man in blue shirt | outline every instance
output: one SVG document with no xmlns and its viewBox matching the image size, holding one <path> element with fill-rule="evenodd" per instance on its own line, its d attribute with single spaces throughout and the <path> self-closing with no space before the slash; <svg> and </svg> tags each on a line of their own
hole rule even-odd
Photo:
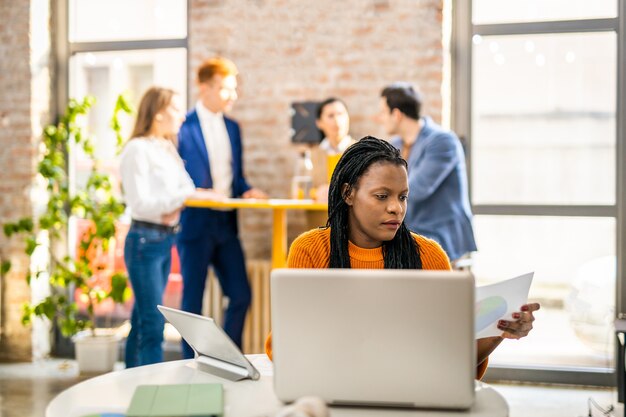
<svg viewBox="0 0 626 417">
<path fill-rule="evenodd" d="M 436 240 L 444 249 L 452 262 L 477 249 L 472 228 L 472 215 L 469 200 L 465 157 L 462 145 L 456 135 L 433 122 L 431 118 L 421 115 L 422 100 L 418 92 L 409 83 L 393 83 L 382 90 L 379 106 L 379 122 L 384 125 L 387 134 L 392 135 L 391 143 L 399 149 L 408 163 L 409 189 L 406 224 L 413 231 Z"/>
</svg>

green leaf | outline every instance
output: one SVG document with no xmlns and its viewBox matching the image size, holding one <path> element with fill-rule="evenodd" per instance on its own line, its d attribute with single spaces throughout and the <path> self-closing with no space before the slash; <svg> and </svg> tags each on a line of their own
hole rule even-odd
<svg viewBox="0 0 626 417">
<path fill-rule="evenodd" d="M 121 125 L 119 121 L 119 113 L 122 112 L 131 115 L 134 111 L 126 94 L 120 94 L 117 99 L 114 110 L 113 115 L 110 122 L 110 126 L 115 133 L 116 137 L 116 142 L 117 152 L 120 153 L 124 139 L 121 132 Z"/>
<path fill-rule="evenodd" d="M 18 221 L 18 227 L 22 230 L 28 232 L 32 232 L 33 230 L 33 222 L 32 218 L 23 218 Z"/>
<path fill-rule="evenodd" d="M 94 148 L 92 143 L 88 141 L 85 141 L 83 144 L 83 148 L 84 152 L 91 156 L 94 155 Z"/>
<path fill-rule="evenodd" d="M 54 137 L 56 134 L 57 130 L 56 126 L 52 125 L 48 125 L 44 130 L 44 135 L 49 138 L 52 137 Z"/>
<path fill-rule="evenodd" d="M 30 257 L 33 253 L 38 244 L 33 236 L 26 238 L 26 247 L 25 251 Z"/>
<path fill-rule="evenodd" d="M 98 303 L 102 301 L 106 298 L 108 294 L 103 290 L 100 289 L 100 290 L 95 291 L 95 298 Z"/>
<path fill-rule="evenodd" d="M 53 227 L 55 223 L 55 219 L 49 215 L 45 214 L 39 219 L 39 228 L 42 230 L 48 230 Z"/>
<path fill-rule="evenodd" d="M 28 303 L 24 303 L 22 306 L 22 315 L 21 322 L 23 326 L 29 326 L 31 323 L 31 318 L 33 314 L 33 310 L 31 305 Z"/>
<path fill-rule="evenodd" d="M 83 101 L 83 106 L 85 106 L 85 108 L 88 108 L 94 105 L 96 102 L 97 101 L 95 97 L 90 95 L 89 95 L 85 97 Z"/>
<path fill-rule="evenodd" d="M 69 316 L 59 319 L 59 326 L 62 334 L 66 337 L 70 337 L 81 331 L 87 329 L 89 322 L 82 320 L 77 319 L 74 314 L 69 315 Z"/>
<path fill-rule="evenodd" d="M 3 230 L 6 237 L 11 237 L 13 233 L 14 233 L 17 231 L 17 227 L 15 224 L 11 223 L 5 223 L 3 226 Z"/>
<path fill-rule="evenodd" d="M 108 295 L 114 302 L 119 303 L 124 303 L 127 299 L 130 292 L 125 290 L 127 290 L 127 285 L 128 279 L 126 275 L 122 273 L 117 273 L 111 276 L 111 290 Z"/>
<path fill-rule="evenodd" d="M 0 270 L 0 274 L 3 275 L 4 275 L 10 271 L 11 267 L 11 261 L 9 260 L 5 260 L 1 262 Z"/>
<path fill-rule="evenodd" d="M 56 311 L 56 303 L 52 296 L 48 296 L 42 301 L 38 304 L 34 306 L 33 310 L 33 314 L 38 317 L 45 317 L 50 320 L 54 320 L 55 315 Z"/>
</svg>

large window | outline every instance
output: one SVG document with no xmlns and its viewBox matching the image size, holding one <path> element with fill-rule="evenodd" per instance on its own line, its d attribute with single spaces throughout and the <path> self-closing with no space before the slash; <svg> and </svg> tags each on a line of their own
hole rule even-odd
<svg viewBox="0 0 626 417">
<path fill-rule="evenodd" d="M 118 158 L 116 146 L 116 138 L 110 124 L 116 100 L 119 94 L 124 94 L 136 109 L 143 94 L 152 85 L 171 88 L 182 96 L 183 102 L 187 102 L 187 2 L 183 0 L 135 0 L 131 1 L 115 0 L 63 0 L 56 3 L 58 35 L 57 45 L 58 61 L 64 70 L 59 75 L 57 90 L 58 111 L 62 111 L 69 96 L 80 99 L 88 95 L 95 97 L 96 102 L 89 113 L 86 127 L 93 140 L 100 169 L 111 175 L 115 187 L 119 190 Z M 91 168 L 91 161 L 78 149 L 74 149 L 70 158 L 74 184 L 78 190 L 83 186 Z M 111 270 L 124 264 L 122 245 L 129 218 L 123 218 L 118 226 L 118 242 L 111 245 Z M 99 319 L 125 319 L 129 314 L 130 304 L 126 306 L 116 306 L 104 303 L 98 307 L 97 315 Z M 134 118 L 122 116 L 123 137 L 128 138 Z M 86 226 L 78 222 L 70 231 L 70 239 L 75 239 Z"/>
<path fill-rule="evenodd" d="M 530 297 L 542 303 L 532 335 L 518 342 L 505 342 L 491 357 L 492 368 L 506 370 L 500 374 L 515 378 L 515 369 L 525 368 L 524 378 L 529 379 L 527 370 L 552 368 L 564 382 L 605 383 L 613 367 L 613 324 L 618 276 L 623 257 L 619 252 L 625 233 L 620 227 L 624 203 L 618 190 L 625 185 L 619 174 L 625 165 L 619 102 L 624 99 L 619 92 L 621 67 L 619 52 L 622 39 L 617 0 L 584 1 L 580 0 L 474 0 L 470 2 L 455 1 L 454 57 L 455 69 L 453 128 L 468 141 L 470 186 L 478 248 L 473 268 L 479 284 L 489 283 L 530 271 L 536 271 Z M 575 369 L 591 377 L 568 380 L 567 371 Z"/>
<path fill-rule="evenodd" d="M 69 12 L 69 41 L 74 42 L 102 42 L 140 40 L 186 39 L 187 35 L 187 9 L 185 0 L 135 0 L 131 1 L 123 0 L 71 0 Z"/>
<path fill-rule="evenodd" d="M 497 36 L 474 35 L 472 98 L 473 204 L 615 204 L 615 177 L 616 45 L 615 33 L 598 33 Z"/>
<path fill-rule="evenodd" d="M 102 168 L 117 179 L 117 168 L 116 139 L 113 131 L 110 127 L 110 121 L 117 96 L 123 93 L 128 97 L 136 109 L 143 93 L 150 87 L 154 85 L 169 87 L 180 93 L 186 103 L 186 48 L 157 48 L 134 50 L 81 52 L 74 54 L 70 59 L 70 96 L 74 97 L 95 96 L 96 102 L 89 114 L 88 123 L 89 131 L 95 138 L 95 149 Z M 81 152 L 78 148 L 74 154 L 76 167 L 76 182 L 79 187 L 87 177 L 91 166 L 88 159 L 83 157 Z M 125 136 L 130 133 L 132 118 L 124 117 L 122 120 Z"/>
<path fill-rule="evenodd" d="M 617 0 L 522 0 L 473 0 L 472 17 L 472 22 L 476 25 L 495 23 L 530 22 L 561 21 L 585 19 L 612 18 L 617 16 Z"/>
<path fill-rule="evenodd" d="M 68 23 L 69 97 L 81 98 L 89 94 L 96 98 L 96 104 L 89 113 L 88 129 L 95 139 L 96 155 L 100 160 L 103 168 L 113 175 L 117 176 L 116 140 L 109 125 L 116 98 L 120 94 L 125 94 L 136 108 L 143 93 L 152 85 L 172 88 L 180 93 L 186 103 L 187 80 L 187 5 L 185 1 L 158 0 L 136 0 L 129 3 L 119 0 L 103 2 L 99 0 L 70 0 L 68 4 Z M 78 188 L 91 166 L 78 150 L 74 154 L 75 171 Z M 123 118 L 122 123 L 125 135 L 130 133 L 132 118 Z"/>
</svg>

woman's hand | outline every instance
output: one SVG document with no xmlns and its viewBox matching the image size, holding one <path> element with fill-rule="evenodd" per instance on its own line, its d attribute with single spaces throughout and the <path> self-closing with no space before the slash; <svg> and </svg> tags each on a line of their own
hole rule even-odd
<svg viewBox="0 0 626 417">
<path fill-rule="evenodd" d="M 194 199 L 209 200 L 218 201 L 222 200 L 226 198 L 224 195 L 213 189 L 200 188 L 196 188 L 196 191 L 189 198 Z"/>
<path fill-rule="evenodd" d="M 180 213 L 182 209 L 182 207 L 178 209 L 177 209 L 170 213 L 168 213 L 161 215 L 161 223 L 167 225 L 177 224 L 180 217 Z"/>
<path fill-rule="evenodd" d="M 255 188 L 252 188 L 242 194 L 242 198 L 247 199 L 267 199 L 268 195 L 264 192 L 260 190 Z"/>
<path fill-rule="evenodd" d="M 500 320 L 497 326 L 503 332 L 501 336 L 482 338 L 477 340 L 477 364 L 481 364 L 497 347 L 501 343 L 503 339 L 519 339 L 525 337 L 532 330 L 534 318 L 533 312 L 541 309 L 538 303 L 525 304 L 520 308 L 521 312 L 516 312 L 512 314 L 514 321 Z"/>
<path fill-rule="evenodd" d="M 539 303 L 532 303 L 521 306 L 521 312 L 516 312 L 511 315 L 514 320 L 499 320 L 497 328 L 503 331 L 502 337 L 508 339 L 520 339 L 528 335 L 533 327 L 533 323 L 535 319 L 533 313 L 541 308 Z"/>
</svg>

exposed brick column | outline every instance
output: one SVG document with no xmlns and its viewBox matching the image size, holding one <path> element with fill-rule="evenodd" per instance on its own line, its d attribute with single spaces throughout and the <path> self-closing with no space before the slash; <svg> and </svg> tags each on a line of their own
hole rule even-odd
<svg viewBox="0 0 626 417">
<path fill-rule="evenodd" d="M 49 109 L 50 87 L 48 68 L 49 56 L 49 31 L 48 0 L 0 0 L 0 15 L 2 19 L 0 26 L 0 84 L 0 168 L 0 224 L 33 214 L 33 206 L 30 195 L 35 178 L 37 159 L 37 147 L 42 123 L 46 122 Z M 2 280 L 2 292 L 0 302 L 1 323 L 0 348 L 0 360 L 25 360 L 31 357 L 31 331 L 21 325 L 21 305 L 30 299 L 30 290 L 26 282 L 29 259 L 24 253 L 24 246 L 20 238 L 8 240 L 0 233 L 0 257 L 12 261 L 12 269 Z"/>
<path fill-rule="evenodd" d="M 410 81 L 418 85 L 426 100 L 425 111 L 436 120 L 441 119 L 441 92 L 443 61 L 442 34 L 442 0 L 343 0 L 317 0 L 313 2 L 293 0 L 220 1 L 214 0 L 190 0 L 189 48 L 190 58 L 189 76 L 193 83 L 196 68 L 202 60 L 215 54 L 221 54 L 233 60 L 240 69 L 240 98 L 232 114 L 241 123 L 244 137 L 245 171 L 251 184 L 269 192 L 272 197 L 287 197 L 296 154 L 290 144 L 290 102 L 306 100 L 319 100 L 331 95 L 338 96 L 346 101 L 351 117 L 351 132 L 356 139 L 368 134 L 384 138 L 383 130 L 370 119 L 377 111 L 379 91 L 388 83 L 398 80 Z M 242 212 L 241 234 L 248 258 L 268 258 L 270 250 L 271 217 L 269 213 Z M 290 229 L 292 235 L 303 231 L 302 217 L 293 212 L 290 216 L 290 223 L 301 226 Z M 196 90 L 194 85 L 191 90 L 193 96 Z"/>
</svg>

